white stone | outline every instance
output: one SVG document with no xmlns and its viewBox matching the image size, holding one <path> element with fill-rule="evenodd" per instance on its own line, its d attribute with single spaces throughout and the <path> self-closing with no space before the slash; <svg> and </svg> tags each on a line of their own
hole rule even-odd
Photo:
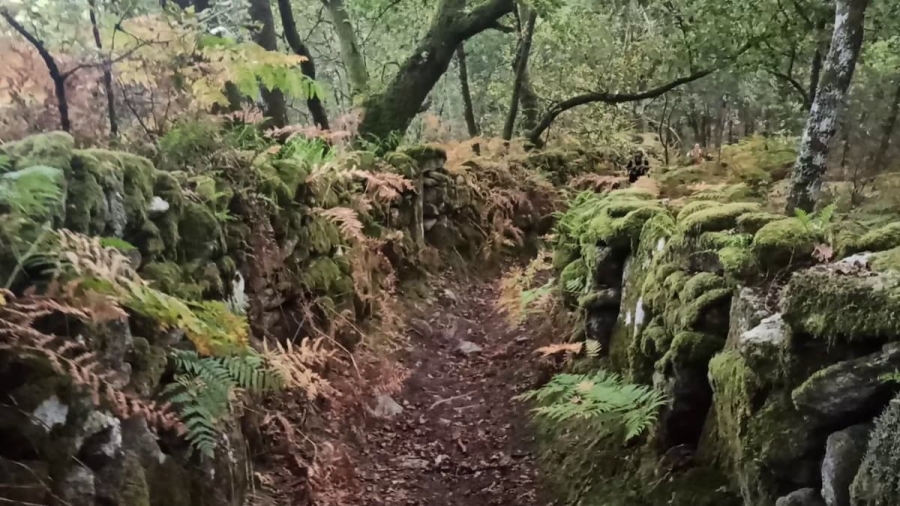
<svg viewBox="0 0 900 506">
<path fill-rule="evenodd" d="M 483 348 L 473 342 L 462 340 L 457 349 L 463 354 L 467 356 L 479 353 L 483 351 Z"/>
<path fill-rule="evenodd" d="M 42 402 L 34 412 L 33 416 L 41 422 L 43 428 L 48 432 L 55 426 L 65 424 L 69 410 L 69 407 L 61 402 L 55 394 Z"/>
<path fill-rule="evenodd" d="M 167 212 L 170 208 L 170 204 L 159 196 L 153 196 L 148 208 L 149 213 L 154 214 L 161 214 Z"/>
<path fill-rule="evenodd" d="M 383 418 L 392 418 L 400 414 L 404 411 L 403 407 L 392 398 L 390 396 L 382 394 L 376 397 L 376 405 L 373 411 L 372 411 L 375 416 Z"/>
</svg>

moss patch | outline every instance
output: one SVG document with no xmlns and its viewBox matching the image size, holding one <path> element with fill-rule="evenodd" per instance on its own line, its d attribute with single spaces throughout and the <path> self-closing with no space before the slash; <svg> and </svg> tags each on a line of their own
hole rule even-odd
<svg viewBox="0 0 900 506">
<path fill-rule="evenodd" d="M 753 212 L 743 214 L 737 218 L 736 223 L 739 231 L 743 233 L 754 234 L 764 226 L 772 222 L 784 219 L 784 216 L 772 213 L 764 212 Z"/>
<path fill-rule="evenodd" d="M 900 222 L 896 223 L 892 223 L 864 234 L 857 240 L 853 246 L 854 251 L 869 251 L 876 252 L 891 249 L 900 246 Z"/>
<path fill-rule="evenodd" d="M 896 338 L 900 333 L 900 276 L 891 271 L 875 276 L 840 275 L 824 266 L 795 273 L 786 288 L 783 297 L 783 318 L 794 330 L 828 340 L 882 340 Z"/>
<path fill-rule="evenodd" d="M 683 369 L 694 368 L 704 369 L 712 357 L 723 348 L 726 340 L 717 336 L 700 332 L 682 331 L 675 335 L 668 350 L 663 357 L 656 365 L 656 369 L 661 372 L 670 371 L 672 367 L 685 368 Z"/>
<path fill-rule="evenodd" d="M 730 203 L 713 206 L 703 209 L 688 215 L 685 219 L 681 221 L 679 226 L 686 234 L 693 235 L 698 235 L 704 232 L 718 231 L 730 229 L 735 227 L 737 218 L 741 215 L 750 212 L 756 211 L 760 208 L 758 204 L 750 203 Z"/>
<path fill-rule="evenodd" d="M 797 218 L 788 218 L 769 223 L 762 227 L 754 236 L 752 249 L 760 266 L 769 271 L 774 271 L 786 268 L 792 265 L 809 262 L 814 249 L 820 238 Z"/>
</svg>

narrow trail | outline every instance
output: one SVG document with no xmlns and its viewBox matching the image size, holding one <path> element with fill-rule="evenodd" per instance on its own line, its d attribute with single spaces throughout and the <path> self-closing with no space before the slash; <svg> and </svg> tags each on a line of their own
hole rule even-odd
<svg viewBox="0 0 900 506">
<path fill-rule="evenodd" d="M 357 466 L 355 473 L 361 488 L 357 504 L 372 506 L 484 506 L 495 505 L 544 506 L 549 504 L 541 493 L 534 451 L 534 438 L 528 426 L 527 408 L 511 398 L 533 386 L 537 370 L 529 365 L 537 338 L 519 330 L 510 330 L 493 306 L 498 290 L 490 282 L 457 283 L 437 292 L 439 297 L 410 322 L 410 346 L 400 358 L 412 373 L 401 392 L 392 397 L 404 410 L 392 418 L 372 418 L 368 423 L 365 440 L 353 449 Z M 468 354 L 461 350 L 461 345 L 471 348 Z"/>
</svg>

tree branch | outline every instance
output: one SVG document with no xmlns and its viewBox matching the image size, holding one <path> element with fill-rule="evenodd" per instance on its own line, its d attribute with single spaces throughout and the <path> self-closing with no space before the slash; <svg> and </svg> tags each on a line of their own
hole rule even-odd
<svg viewBox="0 0 900 506">
<path fill-rule="evenodd" d="M 599 102 L 609 104 L 615 104 L 639 101 L 657 97 L 680 86 L 700 79 L 715 72 L 724 66 L 730 63 L 755 45 L 756 41 L 751 41 L 742 47 L 723 64 L 708 68 L 674 80 L 670 82 L 641 92 L 627 93 L 591 92 L 576 96 L 551 106 L 534 129 L 527 134 L 527 139 L 536 146 L 541 146 L 541 135 L 546 131 L 559 115 L 572 108 L 582 105 Z"/>
<path fill-rule="evenodd" d="M 67 132 L 71 130 L 71 125 L 65 88 L 65 82 L 70 73 L 65 74 L 61 73 L 57 64 L 54 58 L 45 47 L 44 43 L 22 26 L 15 18 L 8 8 L 4 7 L 0 9 L 0 16 L 6 20 L 14 30 L 24 37 L 37 51 L 47 67 L 50 76 L 54 83 L 55 93 L 60 120 L 61 128 Z"/>
<path fill-rule="evenodd" d="M 809 94 L 802 84 L 790 75 L 771 69 L 766 69 L 766 72 L 786 82 L 800 95 L 800 99 L 806 109 L 808 109 L 809 103 Z"/>
</svg>

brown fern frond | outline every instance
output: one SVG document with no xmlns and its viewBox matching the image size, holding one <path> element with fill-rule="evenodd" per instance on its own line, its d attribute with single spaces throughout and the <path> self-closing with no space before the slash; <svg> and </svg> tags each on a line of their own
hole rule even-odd
<svg viewBox="0 0 900 506">
<path fill-rule="evenodd" d="M 334 351 L 327 349 L 324 345 L 325 340 L 321 338 L 316 339 L 304 338 L 298 347 L 289 341 L 283 345 L 277 340 L 270 349 L 268 342 L 264 341 L 264 356 L 274 369 L 284 381 L 285 387 L 304 390 L 310 400 L 322 397 L 327 397 L 335 394 L 334 390 L 323 376 L 316 369 L 321 370 L 334 355 Z"/>
<path fill-rule="evenodd" d="M 356 211 L 346 207 L 335 207 L 328 209 L 320 209 L 315 211 L 321 216 L 337 225 L 345 239 L 349 241 L 363 242 L 366 238 L 363 232 L 363 225 Z"/>
</svg>

